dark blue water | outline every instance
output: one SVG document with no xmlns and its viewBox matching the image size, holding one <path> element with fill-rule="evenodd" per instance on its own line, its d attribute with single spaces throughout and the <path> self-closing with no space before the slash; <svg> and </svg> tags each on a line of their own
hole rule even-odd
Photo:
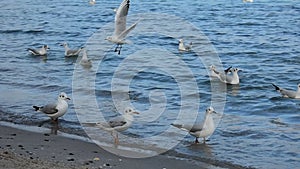
<svg viewBox="0 0 300 169">
<path fill-rule="evenodd" d="M 75 69 L 83 80 L 79 86 L 82 97 L 73 100 L 96 101 L 105 117 L 114 116 L 119 103 L 113 103 L 112 95 L 128 96 L 131 104 L 145 115 L 137 117 L 137 121 L 127 133 L 136 138 L 150 137 L 159 134 L 168 129 L 179 113 L 179 108 L 185 104 L 191 110 L 200 94 L 199 112 L 203 112 L 206 107 L 210 105 L 212 88 L 223 87 L 216 82 L 214 87 L 211 85 L 202 59 L 211 55 L 218 55 L 224 67 L 231 66 L 239 67 L 243 70 L 240 74 L 241 82 L 240 86 L 227 86 L 226 99 L 223 116 L 215 132 L 210 138 L 207 145 L 193 145 L 194 138 L 188 135 L 174 148 L 168 154 L 215 163 L 229 163 L 260 168 L 298 168 L 300 164 L 300 130 L 299 100 L 282 98 L 272 87 L 271 82 L 294 90 L 299 82 L 300 48 L 300 2 L 291 0 L 281 1 L 259 1 L 252 3 L 244 3 L 240 1 L 229 1 L 221 0 L 212 2 L 186 1 L 171 1 L 131 2 L 129 15 L 134 16 L 129 22 L 133 23 L 139 18 L 135 16 L 151 12 L 167 14 L 181 18 L 201 30 L 215 48 L 215 53 L 204 53 L 200 56 L 193 52 L 180 54 L 177 50 L 177 38 L 159 34 L 134 34 L 129 38 L 134 44 L 125 45 L 120 56 L 111 51 L 101 52 L 91 51 L 89 56 L 94 63 L 92 69 L 85 69 L 76 64 L 76 58 L 64 58 L 64 50 L 59 44 L 67 41 L 72 48 L 86 45 L 88 50 L 94 47 L 88 44 L 96 38 L 95 34 L 106 25 L 112 23 L 114 16 L 113 8 L 119 5 L 120 1 L 104 2 L 98 1 L 93 7 L 84 1 L 41 1 L 18 0 L 16 1 L 0 1 L 1 24 L 0 31 L 0 46 L 1 52 L 0 73 L 0 98 L 1 120 L 28 125 L 39 125 L 41 121 L 49 119 L 44 115 L 32 111 L 32 104 L 43 104 L 48 101 L 53 101 L 62 90 L 72 96 Z M 77 119 L 83 116 L 75 112 L 76 105 L 71 102 L 69 110 L 60 123 L 60 131 L 83 134 Z M 47 57 L 32 57 L 25 49 L 29 47 L 39 47 L 44 44 L 49 45 L 51 49 Z M 173 132 L 167 132 L 169 136 L 163 136 L 150 143 L 161 149 L 167 139 L 178 141 L 180 137 Z M 132 79 L 129 83 L 130 93 L 124 93 L 123 88 L 113 88 L 112 80 L 118 68 L 122 68 L 116 78 L 117 86 L 121 86 L 124 79 Z M 175 66 L 184 62 L 193 74 L 194 81 L 187 75 L 183 84 L 179 83 L 177 78 L 184 79 L 185 72 Z M 135 68 L 139 68 L 149 62 L 155 65 L 136 74 L 132 74 Z M 171 72 L 164 72 L 154 67 L 165 64 Z M 151 104 L 158 105 L 155 110 L 161 114 L 151 114 Z M 186 92 L 184 104 L 180 92 L 182 86 Z M 197 35 L 185 37 L 186 42 L 193 41 Z M 191 87 L 195 82 L 200 90 L 195 92 Z M 95 91 L 85 90 L 91 84 L 95 85 Z M 85 96 L 84 93 L 96 95 L 94 100 Z M 87 119 L 97 117 L 90 110 Z M 177 59 L 172 60 L 172 55 L 166 56 L 166 49 Z M 150 61 L 153 55 L 163 59 Z M 195 42 L 194 46 L 200 48 L 203 44 Z M 135 56 L 126 62 L 126 56 Z M 161 22 L 149 20 L 154 25 Z M 165 50 L 152 50 L 158 47 Z M 170 74 L 178 71 L 175 77 Z M 108 30 L 108 36 L 114 30 Z M 113 49 L 113 44 L 107 47 Z M 44 128 L 52 125 L 45 124 Z"/>
</svg>

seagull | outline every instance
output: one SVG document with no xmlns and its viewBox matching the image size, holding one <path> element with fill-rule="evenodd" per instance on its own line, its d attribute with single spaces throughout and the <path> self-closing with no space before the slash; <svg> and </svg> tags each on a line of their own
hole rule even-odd
<svg viewBox="0 0 300 169">
<path fill-rule="evenodd" d="M 218 78 L 216 77 L 220 76 L 216 73 L 215 74 L 216 68 L 214 65 L 212 65 L 208 68 L 210 68 L 210 77 Z M 228 74 L 229 73 L 231 68 L 233 67 L 231 66 L 229 67 L 225 70 L 224 71 L 225 74 Z"/>
<path fill-rule="evenodd" d="M 65 57 L 78 56 L 81 51 L 83 48 L 84 47 L 82 47 L 78 49 L 71 49 L 69 48 L 67 43 L 65 42 L 60 45 L 63 46 L 64 46 L 65 50 Z"/>
<path fill-rule="evenodd" d="M 298 88 L 297 91 L 295 91 L 284 89 L 279 87 L 274 84 L 272 84 L 275 88 L 275 90 L 282 94 L 283 97 L 298 99 L 300 98 L 300 84 L 298 84 Z"/>
<path fill-rule="evenodd" d="M 118 45 L 116 47 L 114 51 L 114 52 L 118 52 L 119 55 L 121 51 L 121 49 L 123 44 L 126 44 L 130 42 L 125 41 L 125 39 L 129 32 L 133 30 L 136 26 L 138 22 L 135 23 L 128 28 L 126 30 L 126 21 L 130 4 L 130 0 L 123 0 L 116 12 L 115 19 L 115 30 L 113 35 L 111 36 L 106 37 L 106 41 L 107 40 Z"/>
<path fill-rule="evenodd" d="M 96 0 L 90 0 L 89 3 L 90 5 L 94 5 L 96 2 Z"/>
<path fill-rule="evenodd" d="M 243 0 L 244 3 L 250 2 L 251 3 L 254 1 L 252 0 Z"/>
<path fill-rule="evenodd" d="M 70 98 L 68 98 L 66 93 L 62 92 L 61 91 L 60 95 L 59 95 L 56 103 L 48 104 L 44 106 L 38 107 L 40 106 L 34 106 L 32 107 L 36 110 L 34 111 L 39 111 L 44 113 L 48 116 L 54 121 L 57 122 L 59 117 L 63 116 L 67 111 L 68 107 L 67 99 L 68 100 L 70 100 Z"/>
<path fill-rule="evenodd" d="M 118 132 L 121 132 L 126 130 L 131 126 L 133 121 L 134 121 L 134 115 L 139 114 L 139 112 L 138 112 L 133 109 L 129 107 L 128 106 L 123 114 L 124 115 L 118 116 L 113 118 L 107 122 L 99 122 L 94 125 L 94 126 L 109 132 L 111 132 L 112 137 L 114 138 L 114 142 L 116 145 L 119 144 Z M 117 133 L 114 135 L 115 131 Z"/>
<path fill-rule="evenodd" d="M 219 80 L 224 83 L 233 85 L 241 83 L 240 82 L 238 74 L 238 70 L 239 71 L 241 70 L 237 68 L 229 68 L 231 69 L 227 71 L 233 73 L 231 74 L 225 72 L 225 73 L 218 72 L 217 70 L 213 69 L 213 71 Z"/>
<path fill-rule="evenodd" d="M 43 45 L 42 48 L 36 49 L 29 48 L 27 49 L 32 55 L 39 56 L 43 56 L 47 55 L 47 50 L 51 48 L 48 47 L 48 45 Z"/>
<path fill-rule="evenodd" d="M 198 138 L 203 138 L 203 143 L 207 142 L 205 138 L 209 136 L 214 132 L 215 128 L 214 122 L 212 117 L 212 113 L 216 113 L 212 107 L 210 107 L 206 109 L 204 120 L 201 124 L 197 125 L 189 124 L 170 124 L 173 126 L 178 128 L 189 132 L 189 134 L 195 137 L 196 137 L 195 143 L 199 143 Z"/>
<path fill-rule="evenodd" d="M 80 64 L 85 67 L 92 67 L 92 63 L 90 59 L 88 59 L 87 53 L 86 49 L 83 49 L 83 53 L 82 57 L 80 61 Z"/>
<path fill-rule="evenodd" d="M 192 47 L 192 42 L 190 42 L 190 44 L 185 46 L 182 38 L 181 40 L 180 38 L 178 47 L 179 51 L 190 51 Z"/>
</svg>

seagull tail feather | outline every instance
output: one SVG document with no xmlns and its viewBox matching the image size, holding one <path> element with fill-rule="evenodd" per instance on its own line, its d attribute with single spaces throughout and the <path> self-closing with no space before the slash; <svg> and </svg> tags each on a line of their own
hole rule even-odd
<svg viewBox="0 0 300 169">
<path fill-rule="evenodd" d="M 182 124 L 176 124 L 172 123 L 171 125 L 178 128 L 182 128 Z"/>
<path fill-rule="evenodd" d="M 34 111 L 38 111 L 43 107 L 34 106 L 32 107 L 36 110 Z"/>
<path fill-rule="evenodd" d="M 275 90 L 280 91 L 280 88 L 276 85 L 272 83 L 272 84 L 275 88 Z"/>
</svg>

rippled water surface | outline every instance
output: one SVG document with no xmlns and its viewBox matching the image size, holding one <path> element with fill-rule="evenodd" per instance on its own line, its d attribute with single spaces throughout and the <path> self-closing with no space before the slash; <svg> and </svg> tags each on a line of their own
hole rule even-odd
<svg viewBox="0 0 300 169">
<path fill-rule="evenodd" d="M 0 1 L 0 48 L 1 52 L 0 73 L 0 104 L 1 120 L 34 126 L 49 118 L 44 115 L 34 112 L 32 108 L 33 104 L 41 105 L 48 101 L 54 101 L 60 91 L 64 91 L 72 97 L 72 91 L 77 91 L 79 98 L 74 98 L 67 113 L 61 120 L 59 130 L 76 134 L 83 134 L 77 119 L 97 119 L 97 113 L 90 107 L 84 107 L 88 115 L 76 115 L 74 102 L 81 101 L 85 103 L 96 102 L 105 118 L 115 116 L 117 104 L 130 103 L 141 112 L 141 116 L 125 134 L 137 138 L 149 138 L 168 130 L 167 134 L 152 140 L 150 144 L 162 149 L 165 141 L 172 143 L 181 140 L 178 130 L 169 127 L 177 117 L 182 106 L 188 110 L 199 111 L 199 120 L 207 106 L 211 105 L 211 92 L 225 87 L 217 81 L 210 82 L 204 62 L 211 57 L 219 56 L 224 67 L 232 66 L 241 68 L 241 84 L 237 86 L 227 86 L 225 107 L 220 123 L 206 145 L 193 145 L 194 137 L 187 136 L 169 152 L 169 154 L 197 160 L 215 161 L 259 168 L 298 168 L 300 164 L 300 129 L 299 100 L 282 98 L 273 88 L 272 83 L 295 90 L 299 82 L 300 48 L 300 2 L 291 0 L 279 1 L 257 1 L 250 3 L 220 0 L 211 2 L 201 1 L 155 0 L 150 2 L 131 1 L 129 15 L 131 23 L 137 21 L 142 14 L 151 12 L 156 14 L 171 15 L 182 19 L 202 31 L 201 36 L 214 46 L 203 45 L 203 41 L 197 41 L 199 35 L 173 37 L 152 32 L 147 34 L 133 33 L 128 39 L 134 43 L 124 46 L 120 56 L 113 52 L 113 45 L 97 38 L 99 31 L 114 20 L 114 9 L 119 5 L 120 1 L 98 2 L 93 6 L 85 1 L 56 0 L 48 1 L 17 0 L 17 1 Z M 76 64 L 76 58 L 64 58 L 64 48 L 58 45 L 63 42 L 68 42 L 71 48 L 80 47 L 86 45 L 91 59 L 94 63 L 92 68 L 88 69 Z M 193 41 L 195 49 L 202 51 L 200 55 L 194 52 L 182 53 L 177 51 L 178 38 L 183 38 L 188 42 Z M 37 57 L 29 55 L 25 48 L 31 47 L 36 48 L 44 44 L 50 45 L 48 57 Z M 108 45 L 106 52 L 94 50 L 92 43 L 95 39 Z M 146 21 L 156 27 L 159 23 L 177 24 L 169 20 L 153 20 Z M 120 99 L 118 103 L 113 102 L 112 96 Z M 175 32 L 180 28 L 175 26 L 169 29 Z M 140 31 L 143 25 L 138 25 L 135 31 Z M 164 70 L 158 69 L 161 65 L 169 68 Z M 96 90 L 88 90 L 91 84 Z M 108 35 L 114 31 L 107 28 Z M 96 97 L 91 100 L 90 93 Z M 43 126 L 51 127 L 50 123 Z M 195 83 L 198 90 L 194 90 Z M 184 89 L 184 94 L 179 93 Z"/>
</svg>

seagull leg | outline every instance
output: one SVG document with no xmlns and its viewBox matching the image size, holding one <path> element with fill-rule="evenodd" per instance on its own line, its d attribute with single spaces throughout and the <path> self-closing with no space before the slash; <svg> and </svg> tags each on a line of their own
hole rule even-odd
<svg viewBox="0 0 300 169">
<path fill-rule="evenodd" d="M 203 139 L 203 143 L 206 144 L 206 140 L 204 136 Z"/>
<path fill-rule="evenodd" d="M 119 48 L 118 54 L 119 56 L 122 48 L 122 45 L 120 45 Z"/>
<path fill-rule="evenodd" d="M 114 52 L 117 52 L 119 47 L 119 44 L 117 44 L 115 49 Z"/>
<path fill-rule="evenodd" d="M 195 142 L 197 145 L 199 142 L 197 136 Z"/>
</svg>

